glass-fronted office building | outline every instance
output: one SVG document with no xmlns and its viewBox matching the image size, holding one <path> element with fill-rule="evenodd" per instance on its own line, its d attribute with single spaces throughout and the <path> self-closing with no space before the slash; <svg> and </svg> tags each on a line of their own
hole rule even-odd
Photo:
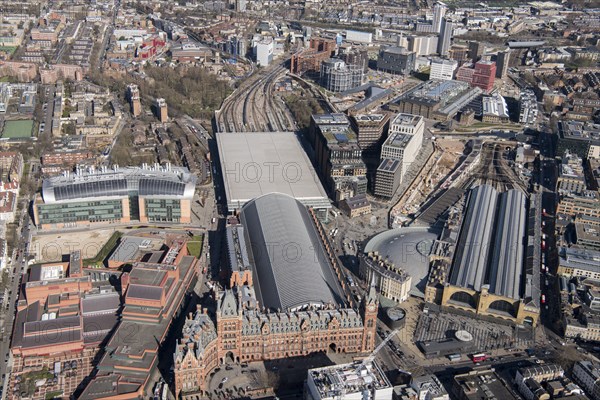
<svg viewBox="0 0 600 400">
<path fill-rule="evenodd" d="M 79 225 L 87 225 L 99 223 L 127 223 L 133 221 L 187 223 L 191 223 L 191 206 L 196 184 L 196 177 L 185 168 L 159 167 L 145 167 L 133 167 L 80 171 L 76 173 L 46 179 L 43 183 L 41 196 L 37 195 L 34 207 L 34 217 L 36 225 L 40 228 L 60 228 Z"/>
</svg>

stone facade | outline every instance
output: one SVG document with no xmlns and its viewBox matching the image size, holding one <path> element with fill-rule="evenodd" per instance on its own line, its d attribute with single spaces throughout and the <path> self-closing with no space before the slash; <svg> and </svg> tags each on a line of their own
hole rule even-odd
<svg viewBox="0 0 600 400">
<path fill-rule="evenodd" d="M 445 284 L 441 302 L 442 306 L 473 312 L 479 315 L 495 317 L 520 324 L 537 325 L 539 314 L 535 308 L 528 307 L 523 300 L 510 298 L 489 293 L 485 287 L 480 293 L 471 289 Z"/>
<path fill-rule="evenodd" d="M 182 337 L 177 345 L 174 356 L 175 374 L 175 391 L 176 397 L 185 392 L 203 392 L 206 388 L 206 377 L 216 367 L 227 362 L 247 362 L 278 359 L 288 357 L 308 355 L 312 353 L 330 351 L 352 353 L 369 353 L 375 348 L 375 332 L 378 304 L 373 287 L 358 311 L 352 308 L 335 308 L 331 306 L 319 309 L 311 309 L 294 312 L 270 312 L 261 310 L 246 299 L 244 293 L 253 288 L 248 285 L 225 290 L 218 294 L 216 316 L 216 324 L 205 310 L 198 310 L 195 315 L 190 315 L 184 325 Z"/>
</svg>

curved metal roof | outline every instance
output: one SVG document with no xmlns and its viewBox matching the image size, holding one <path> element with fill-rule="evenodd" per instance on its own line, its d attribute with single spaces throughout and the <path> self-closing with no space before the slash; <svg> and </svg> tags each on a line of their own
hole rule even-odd
<svg viewBox="0 0 600 400">
<path fill-rule="evenodd" d="M 433 243 L 439 236 L 439 230 L 433 227 L 424 227 L 412 226 L 393 229 L 379 233 L 368 241 L 363 250 L 365 254 L 376 252 L 382 257 L 392 262 L 395 266 L 403 269 L 406 273 L 412 277 L 410 294 L 423 298 L 429 272 L 429 257 Z"/>
<path fill-rule="evenodd" d="M 481 291 L 481 286 L 488 283 L 490 293 L 514 299 L 521 299 L 521 284 L 525 254 L 526 220 L 526 197 L 524 193 L 513 189 L 499 195 L 495 189 L 488 185 L 481 185 L 471 190 L 466 214 L 462 226 L 451 274 L 450 284 Z"/>
<path fill-rule="evenodd" d="M 513 189 L 501 195 L 499 216 L 495 224 L 496 228 L 496 238 L 490 273 L 490 291 L 499 295 L 519 300 L 523 264 L 526 217 L 525 206 L 525 196 L 521 191 Z"/>
<path fill-rule="evenodd" d="M 246 243 L 249 243 L 250 262 L 254 265 L 254 286 L 261 306 L 273 309 L 292 310 L 310 305 L 337 304 L 344 304 L 342 292 L 332 267 L 327 259 L 324 248 L 307 208 L 294 198 L 280 193 L 272 193 L 257 198 L 247 203 L 241 210 L 240 219 L 246 235 Z"/>
<path fill-rule="evenodd" d="M 480 291 L 484 281 L 489 259 L 489 249 L 492 238 L 494 216 L 496 208 L 497 192 L 494 188 L 488 185 L 480 185 L 470 191 L 467 211 L 462 226 L 453 264 L 450 280 L 451 284 Z"/>
<path fill-rule="evenodd" d="M 159 168 L 150 169 L 146 168 L 127 167 L 87 172 L 52 177 L 43 181 L 42 194 L 45 203 L 52 203 L 64 201 L 75 201 L 88 198 L 107 197 L 126 197 L 132 192 L 137 192 L 138 195 L 148 197 L 152 196 L 161 197 L 193 198 L 197 178 L 185 168 L 172 168 L 167 169 Z"/>
</svg>

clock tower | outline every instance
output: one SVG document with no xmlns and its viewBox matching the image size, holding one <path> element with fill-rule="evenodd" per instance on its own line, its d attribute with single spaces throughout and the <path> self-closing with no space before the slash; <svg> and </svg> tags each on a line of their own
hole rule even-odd
<svg viewBox="0 0 600 400">
<path fill-rule="evenodd" d="M 363 330 L 364 328 L 362 343 L 362 352 L 370 352 L 374 350 L 375 344 L 375 337 L 377 318 L 378 308 L 379 304 L 377 294 L 374 284 L 372 282 L 368 292 L 361 304 L 361 314 L 363 321 Z"/>
</svg>

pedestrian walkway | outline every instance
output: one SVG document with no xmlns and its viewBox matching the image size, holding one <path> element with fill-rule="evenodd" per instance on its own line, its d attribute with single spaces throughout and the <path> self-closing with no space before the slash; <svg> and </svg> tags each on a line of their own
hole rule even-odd
<svg viewBox="0 0 600 400">
<path fill-rule="evenodd" d="M 435 314 L 422 314 L 419 319 L 414 338 L 416 342 L 438 341 L 454 337 L 455 332 L 459 330 L 464 330 L 473 335 L 473 339 L 474 347 L 482 351 L 507 348 L 524 348 L 531 344 L 531 341 L 518 335 L 518 331 L 513 327 L 451 314 Z"/>
</svg>

